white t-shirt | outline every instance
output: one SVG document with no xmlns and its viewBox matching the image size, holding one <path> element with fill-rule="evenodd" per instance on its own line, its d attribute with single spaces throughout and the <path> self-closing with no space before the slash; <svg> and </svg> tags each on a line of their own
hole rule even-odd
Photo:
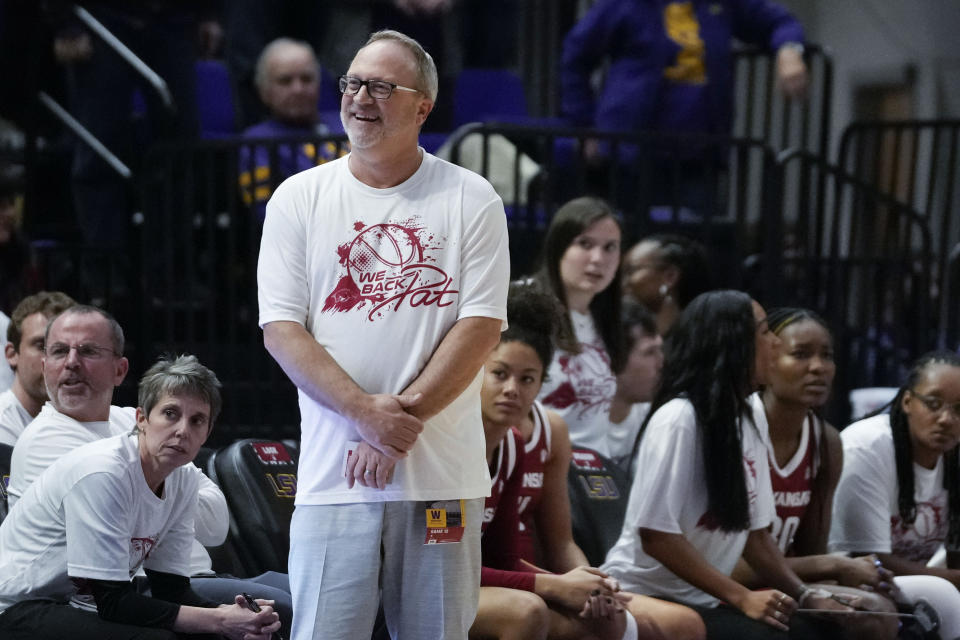
<svg viewBox="0 0 960 640">
<path fill-rule="evenodd" d="M 604 420 L 598 420 L 598 431 L 606 434 L 606 439 L 597 445 L 603 448 L 595 450 L 614 462 L 622 469 L 627 469 L 630 464 L 630 459 L 638 432 L 650 409 L 650 402 L 633 403 L 627 416 L 619 423 L 612 422 L 609 417 L 609 411 Z"/>
<path fill-rule="evenodd" d="M 0 443 L 14 446 L 27 424 L 31 422 L 33 418 L 20 402 L 14 394 L 12 388 L 0 393 Z M 0 367 L 4 366 L 0 362 Z"/>
<path fill-rule="evenodd" d="M 186 467 L 176 468 L 164 481 L 162 497 L 157 497 L 149 488 L 144 477 L 135 436 L 121 435 L 88 444 L 71 452 L 56 462 L 27 489 L 0 526 L 0 612 L 18 602 L 29 599 L 49 599 L 60 602 L 87 595 L 74 579 L 128 581 L 141 567 L 185 576 L 189 575 L 189 551 L 193 536 L 193 522 L 197 490 L 197 476 Z"/>
<path fill-rule="evenodd" d="M 347 156 L 292 176 L 279 186 L 268 204 L 258 264 L 259 326 L 276 321 L 300 322 L 357 384 L 368 393 L 399 393 L 417 377 L 453 325 L 466 316 L 506 319 L 506 294 L 509 276 L 508 242 L 503 204 L 489 184 L 478 175 L 424 153 L 422 163 L 411 177 L 395 188 L 375 189 L 357 180 L 349 170 Z M 348 446 L 361 440 L 353 425 L 344 417 L 299 392 L 302 427 L 301 458 L 296 505 L 381 501 L 474 498 L 488 495 L 490 487 L 480 409 L 481 371 L 466 390 L 428 422 L 408 456 L 396 464 L 394 480 L 384 491 L 358 486 L 348 490 L 343 471 Z"/>
<path fill-rule="evenodd" d="M 742 553 L 749 531 L 766 528 L 773 519 L 774 509 L 765 442 L 766 434 L 757 429 L 745 418 L 741 420 L 744 471 L 749 499 L 750 530 L 728 533 L 706 525 L 708 498 L 700 436 L 693 407 L 686 399 L 673 399 L 658 409 L 651 419 L 638 451 L 638 471 L 631 488 L 626 515 L 621 536 L 608 554 L 602 569 L 618 579 L 624 589 L 638 593 L 665 596 L 691 605 L 715 606 L 719 600 L 681 579 L 643 550 L 638 529 L 643 528 L 683 535 L 712 566 L 729 576 Z"/>
<path fill-rule="evenodd" d="M 130 433 L 136 424 L 135 408 L 110 406 L 110 420 L 99 422 L 79 422 L 59 412 L 47 401 L 38 415 L 26 428 L 14 448 L 11 463 L 11 472 L 8 495 L 11 508 L 38 477 L 53 463 L 80 446 L 108 437 Z M 193 573 L 209 573 L 212 561 L 203 546 L 215 546 L 221 544 L 225 538 L 229 527 L 229 513 L 225 498 L 219 488 L 192 463 L 182 467 L 197 476 L 198 487 L 196 517 L 196 543 L 191 551 L 190 564 Z"/>
<path fill-rule="evenodd" d="M 898 485 L 893 438 L 888 414 L 880 414 L 852 424 L 839 433 L 843 444 L 844 464 L 834 501 L 830 541 L 830 551 L 892 553 L 924 564 L 932 557 L 946 537 L 949 516 L 946 490 L 943 486 L 943 457 L 939 459 L 934 469 L 927 469 L 913 463 L 916 519 L 912 525 L 903 524 L 899 514 Z"/>
<path fill-rule="evenodd" d="M 561 350 L 556 350 L 538 399 L 546 406 L 560 415 L 568 425 L 572 445 L 598 450 L 605 448 L 605 426 L 608 422 L 610 403 L 616 391 L 616 379 L 612 370 L 609 356 L 591 315 L 570 311 L 569 313 L 575 336 L 581 347 L 581 352 L 576 354 Z"/>
</svg>

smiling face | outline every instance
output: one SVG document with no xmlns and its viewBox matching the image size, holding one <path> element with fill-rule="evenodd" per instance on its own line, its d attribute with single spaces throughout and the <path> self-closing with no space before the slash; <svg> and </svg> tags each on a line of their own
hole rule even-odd
<svg viewBox="0 0 960 640">
<path fill-rule="evenodd" d="M 211 428 L 209 403 L 200 397 L 188 394 L 164 394 L 146 416 L 142 408 L 137 408 L 137 426 L 140 431 L 139 440 L 140 457 L 148 482 L 153 488 L 174 469 L 192 461 L 207 438 Z"/>
<path fill-rule="evenodd" d="M 769 383 L 770 392 L 780 401 L 812 408 L 820 407 L 827 401 L 836 369 L 834 361 L 832 340 L 828 330 L 813 319 L 802 319 L 787 326 L 778 333 L 781 342 L 773 361 Z"/>
<path fill-rule="evenodd" d="M 542 384 L 544 372 L 544 366 L 534 349 L 525 343 L 516 341 L 500 343 L 488 358 L 485 364 L 481 400 L 482 414 L 485 428 L 504 429 L 511 426 L 518 426 L 522 420 L 529 412 Z"/>
<path fill-rule="evenodd" d="M 904 392 L 901 406 L 907 417 L 914 459 L 917 463 L 932 469 L 941 455 L 955 446 L 960 442 L 960 416 L 957 411 L 960 401 L 960 368 L 944 363 L 933 363 L 926 366 L 912 389 Z"/>
<path fill-rule="evenodd" d="M 364 85 L 356 95 L 343 94 L 341 101 L 341 120 L 354 150 L 363 150 L 385 145 L 390 149 L 394 145 L 401 149 L 409 145 L 416 146 L 420 127 L 434 105 L 417 85 L 417 71 L 414 56 L 404 45 L 388 40 L 380 40 L 367 45 L 357 53 L 346 75 L 363 80 L 381 80 L 402 86 L 421 90 L 417 92 L 395 90 L 387 100 L 372 99 Z"/>
<path fill-rule="evenodd" d="M 46 353 L 41 362 L 46 391 L 52 405 L 60 412 L 82 422 L 107 420 L 114 388 L 122 382 L 127 372 L 128 364 L 127 359 L 113 352 L 113 335 L 109 321 L 98 313 L 75 313 L 67 311 L 56 318 L 50 328 L 45 345 Z M 67 351 L 64 357 L 57 357 L 52 354 L 61 350 Z M 77 347 L 83 347 L 84 356 Z"/>
<path fill-rule="evenodd" d="M 317 62 L 308 48 L 298 45 L 292 44 L 275 49 L 266 63 L 266 79 L 260 90 L 261 98 L 274 117 L 281 121 L 293 124 L 311 124 L 316 120 L 319 89 L 319 70 Z"/>
<path fill-rule="evenodd" d="M 576 297 L 586 297 L 587 301 L 608 287 L 616 274 L 620 260 L 621 231 L 619 226 L 613 218 L 607 216 L 596 221 L 575 237 L 562 256 L 559 267 L 560 278 L 569 302 Z"/>
</svg>

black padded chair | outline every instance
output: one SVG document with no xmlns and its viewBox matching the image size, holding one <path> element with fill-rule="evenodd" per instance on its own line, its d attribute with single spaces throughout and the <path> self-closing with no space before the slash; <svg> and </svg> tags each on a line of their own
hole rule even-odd
<svg viewBox="0 0 960 640">
<path fill-rule="evenodd" d="M 231 515 L 229 539 L 239 557 L 246 576 L 258 575 L 266 571 L 287 572 L 287 559 L 289 548 L 289 526 L 294 507 L 297 482 L 297 455 L 280 442 L 255 439 L 243 439 L 235 442 L 216 452 L 208 464 L 206 471 L 221 488 L 225 496 Z"/>
<path fill-rule="evenodd" d="M 0 523 L 5 518 L 8 512 L 7 492 L 10 476 L 11 459 L 13 446 L 8 444 L 0 444 Z"/>
<path fill-rule="evenodd" d="M 590 449 L 574 448 L 568 475 L 568 487 L 570 495 L 572 524 L 574 540 L 584 552 L 591 566 L 598 566 L 603 563 L 607 552 L 619 537 L 625 514 L 630 485 L 629 477 L 624 471 L 608 459 Z"/>
</svg>

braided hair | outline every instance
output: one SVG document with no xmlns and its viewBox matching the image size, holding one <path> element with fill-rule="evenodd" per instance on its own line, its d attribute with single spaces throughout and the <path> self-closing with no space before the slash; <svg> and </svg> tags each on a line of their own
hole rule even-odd
<svg viewBox="0 0 960 640">
<path fill-rule="evenodd" d="M 941 350 L 930 352 L 920 357 L 913 365 L 905 381 L 890 404 L 890 425 L 894 443 L 896 468 L 898 483 L 898 509 L 900 517 L 905 523 L 912 524 L 916 519 L 916 505 L 914 491 L 914 477 L 912 443 L 910 438 L 908 417 L 902 407 L 902 401 L 905 393 L 912 390 L 930 366 L 940 364 L 960 368 L 960 356 L 952 352 Z M 960 477 L 958 470 L 958 451 L 956 446 L 953 450 L 944 454 L 944 474 L 943 485 L 948 493 L 948 529 L 946 543 L 948 551 L 960 550 L 960 492 L 957 488 Z M 887 408 L 883 407 L 875 413 L 881 412 Z"/>
<path fill-rule="evenodd" d="M 811 407 L 808 411 L 812 425 L 819 421 L 821 428 L 821 436 L 817 444 L 815 464 L 816 475 L 812 482 L 812 490 L 815 495 L 825 496 L 829 490 L 830 476 L 830 460 L 824 420 L 820 412 L 820 407 Z M 783 330 L 792 325 L 802 321 L 811 321 L 821 326 L 832 337 L 830 330 L 824 318 L 812 310 L 796 307 L 780 307 L 769 311 L 767 315 L 768 326 L 773 333 L 779 336 Z M 818 500 L 820 510 L 819 517 L 821 521 L 829 521 L 832 505 L 831 500 Z M 812 432 L 810 437 L 815 437 Z"/>
<path fill-rule="evenodd" d="M 712 288 L 712 278 L 705 248 L 698 242 L 684 235 L 663 233 L 650 235 L 642 240 L 658 243 L 657 256 L 662 262 L 677 268 L 679 276 L 674 286 L 672 294 L 681 309 L 686 307 L 696 296 Z"/>
<path fill-rule="evenodd" d="M 662 406 L 674 398 L 685 397 L 693 406 L 702 443 L 702 452 L 708 495 L 708 513 L 722 531 L 732 532 L 749 529 L 749 503 L 743 465 L 741 415 L 753 419 L 746 399 L 751 391 L 756 347 L 756 327 L 751 298 L 745 293 L 728 289 L 701 294 L 684 309 L 666 341 L 661 383 L 637 439 L 636 450 L 652 416 Z"/>
</svg>

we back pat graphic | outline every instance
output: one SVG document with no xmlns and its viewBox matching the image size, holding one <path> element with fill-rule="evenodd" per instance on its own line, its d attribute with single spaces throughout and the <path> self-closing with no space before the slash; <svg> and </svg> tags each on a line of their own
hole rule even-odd
<svg viewBox="0 0 960 640">
<path fill-rule="evenodd" d="M 403 221 L 383 223 L 367 226 L 361 221 L 354 223 L 355 237 L 337 248 L 338 261 L 342 269 L 340 278 L 333 292 L 325 300 L 323 312 L 346 312 L 356 309 L 365 309 L 369 320 L 381 319 L 386 311 L 396 311 L 406 304 L 410 307 L 430 306 L 445 307 L 454 303 L 458 291 L 451 288 L 452 280 L 437 264 L 435 256 L 443 250 L 434 237 L 426 232 L 415 217 Z"/>
</svg>

